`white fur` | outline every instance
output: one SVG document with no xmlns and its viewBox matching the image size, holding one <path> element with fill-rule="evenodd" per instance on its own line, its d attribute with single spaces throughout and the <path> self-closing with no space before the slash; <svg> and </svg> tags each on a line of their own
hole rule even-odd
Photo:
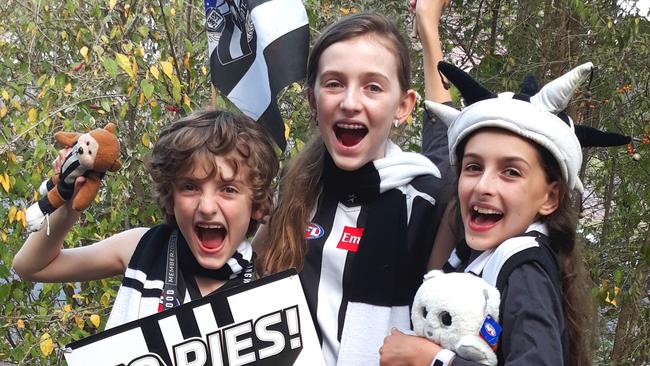
<svg viewBox="0 0 650 366">
<path fill-rule="evenodd" d="M 423 283 L 416 293 L 411 314 L 411 318 L 415 334 L 424 337 L 457 354 L 464 359 L 492 366 L 497 364 L 496 355 L 485 341 L 479 337 L 480 329 L 488 313 L 498 322 L 499 316 L 500 295 L 499 291 L 479 277 L 466 273 L 452 273 L 446 274 L 438 270 L 434 270 L 425 275 Z M 441 314 L 446 311 L 451 315 L 451 324 L 447 326 L 442 323 Z"/>
</svg>

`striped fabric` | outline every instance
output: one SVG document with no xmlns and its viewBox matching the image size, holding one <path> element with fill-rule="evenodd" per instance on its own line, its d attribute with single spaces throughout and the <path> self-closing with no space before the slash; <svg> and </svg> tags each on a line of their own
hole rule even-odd
<svg viewBox="0 0 650 366">
<path fill-rule="evenodd" d="M 275 98 L 277 93 L 292 82 L 305 77 L 309 42 L 309 28 L 307 14 L 301 0 L 205 0 L 206 19 L 212 83 L 244 113 L 265 126 L 279 147 L 284 149 L 286 145 L 283 122 Z"/>
<path fill-rule="evenodd" d="M 158 312 L 162 290 L 164 285 L 169 237 L 175 227 L 167 225 L 158 225 L 147 231 L 138 244 L 126 270 L 105 329 L 154 314 Z M 185 252 L 179 248 L 179 260 L 181 268 L 178 273 L 178 293 L 182 294 L 182 304 L 202 297 L 195 280 L 194 275 L 197 271 L 188 271 L 183 265 L 189 261 L 180 258 L 186 253 L 191 253 L 188 248 Z M 224 266 L 230 267 L 227 271 L 232 282 L 225 283 L 221 288 L 225 288 L 235 283 L 242 283 L 244 274 L 241 264 L 252 260 L 253 252 L 249 242 L 245 241 L 240 245 L 235 253 Z M 178 246 L 188 247 L 182 235 L 178 235 Z"/>
<path fill-rule="evenodd" d="M 325 168 L 324 189 L 307 235 L 308 251 L 301 278 L 311 312 L 316 324 L 327 365 L 371 365 L 379 363 L 379 349 L 392 327 L 410 329 L 410 307 L 415 291 L 421 282 L 444 206 L 437 205 L 435 192 L 439 192 L 441 183 L 437 169 L 429 160 L 418 154 L 402 152 L 395 144 L 389 143 L 386 157 L 365 166 L 356 172 L 330 172 Z M 387 252 L 378 247 L 381 240 L 363 241 L 364 235 L 383 231 L 368 227 L 369 217 L 373 215 L 373 210 L 382 210 L 374 214 L 387 218 L 388 232 L 394 232 L 405 239 L 394 246 L 396 252 Z M 369 187 L 358 188 L 368 183 L 366 173 L 375 175 L 374 188 L 376 194 L 368 194 Z M 376 203 L 383 200 L 388 195 L 388 202 L 394 202 L 388 207 L 378 207 Z M 391 256 L 406 258 L 407 262 L 393 263 Z M 360 268 L 369 270 L 367 277 L 358 273 Z M 359 263 L 361 251 L 365 253 L 363 261 Z M 371 172 L 360 172 L 367 169 Z"/>
</svg>

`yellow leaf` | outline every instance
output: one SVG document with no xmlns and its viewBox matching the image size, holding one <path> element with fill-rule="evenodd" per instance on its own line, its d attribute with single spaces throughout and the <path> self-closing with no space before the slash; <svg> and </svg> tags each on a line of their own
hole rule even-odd
<svg viewBox="0 0 650 366">
<path fill-rule="evenodd" d="M 145 53 L 145 51 L 143 47 L 138 47 L 136 50 L 136 52 L 139 57 L 143 57 Z"/>
<path fill-rule="evenodd" d="M 205 66 L 201 66 L 201 70 L 203 75 L 207 75 L 207 71 L 208 72 L 206 67 Z"/>
<path fill-rule="evenodd" d="M 187 107 L 191 107 L 191 104 L 190 99 L 188 95 L 184 94 L 183 97 L 183 105 L 184 103 Z"/>
<path fill-rule="evenodd" d="M 63 308 L 63 311 L 66 312 L 66 313 L 71 311 L 72 310 L 72 306 L 69 304 L 65 304 Z"/>
<path fill-rule="evenodd" d="M 407 117 L 406 122 L 408 125 L 412 125 L 413 121 L 413 118 L 411 114 L 410 113 Z"/>
<path fill-rule="evenodd" d="M 1 234 L 3 242 L 7 242 L 8 236 L 7 232 L 3 230 Z"/>
<path fill-rule="evenodd" d="M 84 320 L 81 314 L 75 314 L 74 316 L 74 320 L 79 329 L 83 329 L 85 324 Z"/>
<path fill-rule="evenodd" d="M 7 109 L 5 106 L 1 106 L 3 107 L 0 107 L 0 118 L 2 118 L 6 115 L 8 110 Z"/>
<path fill-rule="evenodd" d="M 285 139 L 286 141 L 289 137 L 290 131 L 290 125 L 286 123 L 284 124 L 285 130 Z"/>
<path fill-rule="evenodd" d="M 170 14 L 173 18 L 175 16 L 176 12 L 175 8 L 171 8 L 170 10 Z"/>
<path fill-rule="evenodd" d="M 9 152 L 8 155 L 9 160 L 14 163 L 18 162 L 17 161 L 17 158 L 15 154 L 13 152 Z"/>
<path fill-rule="evenodd" d="M 54 346 L 53 341 L 49 333 L 44 333 L 40 338 L 40 349 L 43 355 L 48 356 L 53 352 Z"/>
<path fill-rule="evenodd" d="M 10 96 L 9 97 L 9 93 L 5 90 L 3 89 L 1 93 L 2 97 L 5 101 L 8 101 Z"/>
<path fill-rule="evenodd" d="M 111 296 L 108 292 L 104 292 L 101 297 L 100 300 L 100 302 L 103 306 L 108 307 L 111 305 Z"/>
<path fill-rule="evenodd" d="M 94 328 L 99 328 L 101 321 L 100 316 L 96 314 L 92 314 L 90 317 L 90 318 L 91 323 L 96 327 Z"/>
<path fill-rule="evenodd" d="M 339 9 L 341 14 L 344 15 L 348 15 L 350 12 L 350 8 L 346 8 L 342 7 Z"/>
<path fill-rule="evenodd" d="M 150 141 L 149 137 L 147 133 L 144 133 L 141 138 L 141 143 L 146 147 L 150 147 Z"/>
<path fill-rule="evenodd" d="M 32 123 L 34 123 L 37 121 L 38 117 L 38 113 L 36 109 L 35 108 L 31 108 L 28 112 L 28 121 Z"/>
<path fill-rule="evenodd" d="M 18 319 L 16 323 L 16 327 L 19 329 L 24 329 L 25 327 L 25 325 L 24 320 L 20 319 Z"/>
<path fill-rule="evenodd" d="M 20 103 L 18 99 L 13 99 L 11 102 L 11 104 L 13 108 L 18 110 L 22 110 L 21 104 Z"/>
<path fill-rule="evenodd" d="M 134 78 L 133 71 L 130 60 L 129 60 L 128 56 L 125 55 L 120 53 L 116 53 L 116 60 L 119 66 L 132 78 Z"/>
<path fill-rule="evenodd" d="M 173 66 L 171 62 L 163 61 L 161 61 L 160 64 L 164 73 L 170 80 L 173 75 Z"/>
<path fill-rule="evenodd" d="M 141 107 L 144 103 L 144 93 L 140 93 L 139 95 L 138 102 L 138 106 Z"/>
<path fill-rule="evenodd" d="M 150 71 L 154 78 L 157 79 L 159 78 L 159 72 L 158 68 L 154 65 L 153 64 L 150 68 Z"/>
<path fill-rule="evenodd" d="M 72 90 L 72 86 L 71 83 L 69 83 L 64 87 L 64 91 L 66 94 L 70 94 Z"/>
<path fill-rule="evenodd" d="M 113 10 L 116 5 L 117 1 L 118 0 L 109 0 L 109 10 Z"/>
<path fill-rule="evenodd" d="M 610 294 L 608 292 L 605 301 L 611 304 L 616 307 L 617 305 L 616 299 L 615 296 L 614 296 L 610 298 Z"/>
<path fill-rule="evenodd" d="M 26 218 L 26 212 L 24 208 L 23 209 L 18 211 L 16 214 L 16 221 L 20 221 L 25 229 L 27 227 Z"/>
<path fill-rule="evenodd" d="M 85 46 L 81 48 L 79 52 L 87 63 L 89 61 L 88 50 L 89 52 L 88 47 Z"/>
<path fill-rule="evenodd" d="M 190 56 L 189 52 L 187 53 L 186 53 L 183 59 L 183 63 L 184 67 L 188 70 L 190 69 Z"/>
<path fill-rule="evenodd" d="M 137 62 L 134 61 L 131 65 L 131 74 L 130 74 L 133 80 L 137 75 L 138 67 Z"/>
<path fill-rule="evenodd" d="M 12 206 L 9 210 L 8 215 L 9 223 L 13 223 L 14 219 L 15 221 L 16 214 L 18 211 L 16 207 Z"/>
</svg>

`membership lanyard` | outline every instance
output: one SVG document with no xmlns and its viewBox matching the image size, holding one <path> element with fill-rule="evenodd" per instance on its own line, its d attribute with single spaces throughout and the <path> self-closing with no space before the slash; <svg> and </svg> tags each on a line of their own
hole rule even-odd
<svg viewBox="0 0 650 366">
<path fill-rule="evenodd" d="M 178 291 L 178 272 L 177 243 L 178 230 L 174 229 L 171 234 L 169 240 L 167 254 L 167 258 L 165 276 L 165 282 L 159 303 L 158 312 L 172 308 L 181 304 L 181 303 Z"/>
</svg>

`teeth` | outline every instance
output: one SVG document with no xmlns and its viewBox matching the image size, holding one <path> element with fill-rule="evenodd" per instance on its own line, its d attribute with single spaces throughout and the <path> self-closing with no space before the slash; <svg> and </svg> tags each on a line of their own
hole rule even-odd
<svg viewBox="0 0 650 366">
<path fill-rule="evenodd" d="M 209 229 L 220 229 L 224 228 L 224 226 L 220 224 L 197 224 L 197 226 L 202 228 Z"/>
<path fill-rule="evenodd" d="M 502 212 L 495 210 L 487 208 L 476 206 L 472 206 L 473 210 L 481 214 L 502 214 Z"/>
<path fill-rule="evenodd" d="M 360 124 L 342 123 L 337 123 L 337 127 L 345 129 L 365 129 L 366 127 Z"/>
</svg>

